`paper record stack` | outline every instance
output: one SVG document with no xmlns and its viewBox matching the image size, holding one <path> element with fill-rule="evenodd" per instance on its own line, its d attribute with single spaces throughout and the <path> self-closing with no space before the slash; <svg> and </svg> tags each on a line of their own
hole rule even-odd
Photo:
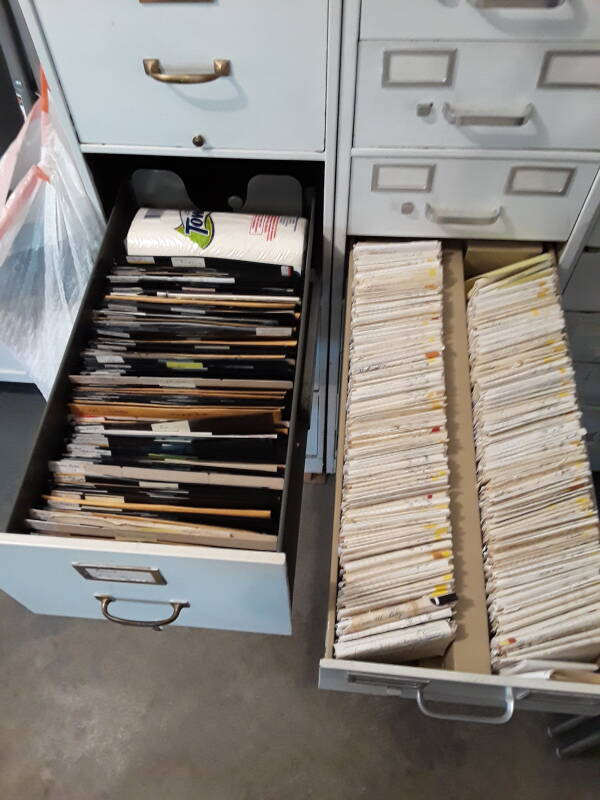
<svg viewBox="0 0 600 800">
<path fill-rule="evenodd" d="M 489 617 L 492 631 L 491 654 L 493 667 L 500 670 L 522 659 L 557 659 L 582 662 L 593 661 L 600 655 L 600 534 L 593 485 L 575 391 L 573 367 L 568 346 L 553 255 L 547 254 L 490 273 L 469 283 L 468 320 L 473 406 Z"/>
<path fill-rule="evenodd" d="M 353 250 L 352 298 L 339 548 L 340 574 L 337 601 L 335 657 L 403 662 L 443 654 L 454 637 L 454 579 L 450 512 L 444 372 L 442 302 L 443 273 L 440 242 L 357 244 Z"/>
</svg>

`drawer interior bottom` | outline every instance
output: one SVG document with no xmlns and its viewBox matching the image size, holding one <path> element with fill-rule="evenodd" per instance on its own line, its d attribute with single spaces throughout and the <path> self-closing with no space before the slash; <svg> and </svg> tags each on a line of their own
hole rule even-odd
<svg viewBox="0 0 600 800">
<path fill-rule="evenodd" d="M 542 247 L 508 245 L 508 260 L 499 263 L 507 254 L 495 253 L 490 245 L 470 247 L 459 241 L 445 247 L 443 300 L 444 332 L 444 360 L 446 387 L 446 411 L 448 434 L 448 463 L 450 474 L 450 517 L 453 543 L 457 633 L 455 638 L 443 657 L 429 658 L 403 665 L 408 678 L 418 679 L 420 671 L 432 674 L 432 670 L 480 677 L 492 676 L 489 633 L 474 439 L 465 294 L 465 276 L 471 277 L 541 252 Z M 334 653 L 339 567 L 338 560 L 343 478 L 351 319 L 351 301 L 353 270 L 351 255 L 348 279 L 340 405 L 334 524 L 325 665 L 335 664 Z M 344 668 L 351 664 L 356 665 L 355 674 L 360 673 L 362 667 L 373 667 L 364 677 L 365 685 L 373 687 L 374 676 L 389 667 L 389 676 L 402 662 L 389 662 L 383 653 L 380 657 L 346 658 Z M 405 691 L 412 691 L 404 678 Z M 503 698 L 500 694 L 496 700 L 502 706 Z M 388 690 L 390 680 L 382 678 Z"/>
</svg>

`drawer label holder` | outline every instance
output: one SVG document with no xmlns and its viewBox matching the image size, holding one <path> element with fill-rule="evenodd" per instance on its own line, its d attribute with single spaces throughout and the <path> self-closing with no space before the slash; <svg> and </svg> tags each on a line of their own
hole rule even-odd
<svg viewBox="0 0 600 800">
<path fill-rule="evenodd" d="M 101 565 L 73 563 L 73 567 L 85 580 L 103 581 L 125 583 L 160 585 L 165 585 L 168 583 L 158 568 L 133 566 L 107 565 Z"/>
</svg>

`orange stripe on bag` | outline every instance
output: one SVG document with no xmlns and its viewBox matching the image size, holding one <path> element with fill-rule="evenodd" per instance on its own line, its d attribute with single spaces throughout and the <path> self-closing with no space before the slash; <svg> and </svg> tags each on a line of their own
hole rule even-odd
<svg viewBox="0 0 600 800">
<path fill-rule="evenodd" d="M 34 172 L 36 176 L 43 180 L 50 183 L 50 179 L 46 172 L 38 165 L 37 164 L 34 168 Z"/>
<path fill-rule="evenodd" d="M 37 186 L 39 186 L 37 173 L 38 167 L 36 166 L 30 168 L 13 193 L 10 197 L 0 216 L 0 240 L 10 228 L 14 221 L 27 205 Z"/>
<path fill-rule="evenodd" d="M 41 110 L 43 112 L 48 112 L 48 85 L 44 70 L 40 66 L 40 88 Z"/>
</svg>

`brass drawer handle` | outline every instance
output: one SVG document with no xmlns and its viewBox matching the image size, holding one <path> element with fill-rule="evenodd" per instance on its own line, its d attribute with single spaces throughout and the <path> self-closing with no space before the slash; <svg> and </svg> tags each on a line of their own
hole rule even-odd
<svg viewBox="0 0 600 800">
<path fill-rule="evenodd" d="M 478 225 L 485 226 L 492 225 L 498 221 L 502 212 L 502 207 L 494 209 L 487 214 L 480 216 L 472 216 L 464 214 L 460 212 L 446 211 L 441 211 L 436 209 L 427 202 L 425 210 L 427 219 L 437 224 L 468 225 Z"/>
<path fill-rule="evenodd" d="M 95 595 L 101 604 L 101 610 L 104 617 L 108 620 L 115 623 L 128 626 L 145 627 L 151 628 L 155 630 L 160 630 L 165 626 L 170 624 L 177 620 L 182 610 L 190 607 L 189 602 L 178 602 L 168 601 L 173 610 L 169 617 L 162 620 L 149 621 L 141 620 L 135 620 L 118 617 L 110 613 L 109 608 L 110 604 L 117 599 L 109 595 Z"/>
<path fill-rule="evenodd" d="M 193 74 L 179 73 L 172 74 L 163 72 L 159 59 L 143 59 L 143 65 L 146 74 L 155 80 L 166 83 L 183 84 L 190 84 L 205 83 L 213 81 L 219 78 L 230 74 L 230 61 L 226 59 L 213 59 L 213 72 Z"/>
</svg>

